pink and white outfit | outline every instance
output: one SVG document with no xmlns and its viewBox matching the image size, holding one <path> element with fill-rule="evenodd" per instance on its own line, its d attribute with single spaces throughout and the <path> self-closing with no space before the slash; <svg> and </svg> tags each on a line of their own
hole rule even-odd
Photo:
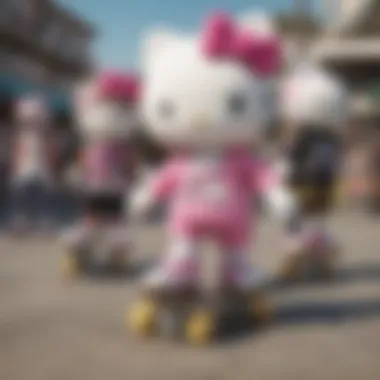
<svg viewBox="0 0 380 380">
<path fill-rule="evenodd" d="M 137 126 L 136 107 L 138 96 L 138 81 L 132 76 L 119 73 L 103 73 L 79 89 L 77 100 L 77 117 L 80 130 L 84 140 L 79 168 L 80 186 L 82 191 L 84 204 L 84 216 L 80 224 L 68 234 L 69 245 L 75 248 L 90 244 L 96 240 L 107 246 L 107 249 L 98 248 L 102 252 L 106 250 L 122 250 L 129 242 L 129 237 L 124 224 L 124 199 L 130 188 L 136 162 L 135 151 L 132 146 L 131 137 L 132 130 Z"/>
<path fill-rule="evenodd" d="M 87 143 L 83 149 L 82 163 L 83 181 L 86 193 L 97 193 L 123 195 L 130 184 L 135 162 L 135 152 L 129 141 L 115 140 L 117 141 L 96 141 Z"/>
<path fill-rule="evenodd" d="M 197 280 L 199 272 L 198 262 L 199 258 L 198 244 L 205 238 L 212 238 L 222 250 L 224 266 L 222 275 L 225 282 L 244 286 L 250 282 L 255 274 L 249 264 L 248 251 L 252 228 L 257 224 L 257 215 L 252 213 L 252 199 L 255 194 L 262 194 L 268 191 L 278 183 L 274 174 L 263 162 L 256 158 L 247 150 L 242 149 L 223 153 L 214 160 L 208 161 L 193 155 L 183 155 L 172 158 L 157 175 L 151 189 L 152 195 L 156 200 L 169 200 L 169 234 L 172 241 L 164 267 L 167 274 L 171 276 L 174 283 L 187 280 L 191 283 Z"/>
</svg>

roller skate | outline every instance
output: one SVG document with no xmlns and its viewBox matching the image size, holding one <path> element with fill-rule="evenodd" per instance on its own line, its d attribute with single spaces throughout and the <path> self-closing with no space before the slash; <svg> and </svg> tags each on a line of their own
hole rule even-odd
<svg viewBox="0 0 380 380">
<path fill-rule="evenodd" d="M 160 335 L 172 339 L 183 340 L 192 345 L 204 345 L 208 344 L 228 330 L 246 324 L 260 324 L 267 323 L 273 316 L 273 308 L 258 285 L 258 278 L 254 278 L 256 284 L 244 288 L 225 282 L 216 290 L 207 291 L 196 285 L 197 281 L 184 281 L 180 283 L 175 283 L 161 271 L 150 277 L 152 287 L 146 289 L 142 299 L 133 306 L 131 311 L 128 315 L 128 323 L 133 332 L 143 336 L 149 336 Z"/>
<path fill-rule="evenodd" d="M 242 261 L 239 261 L 236 266 L 230 266 L 225 272 L 220 291 L 221 308 L 219 312 L 221 323 L 221 330 L 227 330 L 241 326 L 261 326 L 265 325 L 271 321 L 275 314 L 274 307 L 266 295 L 264 289 L 264 282 L 265 278 L 263 274 Z M 234 327 L 234 323 L 239 325 Z"/>
<path fill-rule="evenodd" d="M 83 275 L 88 269 L 90 265 L 91 246 L 90 242 L 90 232 L 87 226 L 78 226 L 73 229 L 68 231 L 63 238 L 66 251 L 61 259 L 60 270 L 62 277 L 66 280 L 73 280 Z"/>
<path fill-rule="evenodd" d="M 303 281 L 313 279 L 325 279 L 333 277 L 338 250 L 337 246 L 326 235 L 316 234 L 308 239 L 303 246 L 296 251 L 289 253 L 288 256 L 282 265 L 279 274 L 280 280 L 287 282 L 292 282 Z"/>
<path fill-rule="evenodd" d="M 189 317 L 186 327 L 186 338 L 189 343 L 198 344 L 204 344 L 237 331 L 254 327 L 262 327 L 268 324 L 276 314 L 273 306 L 266 294 L 263 288 L 264 282 L 264 276 L 256 270 L 252 270 L 251 266 L 244 266 L 242 267 L 229 269 L 216 290 L 211 290 L 209 294 L 204 293 L 202 298 L 198 302 L 199 308 L 193 310 Z"/>
<path fill-rule="evenodd" d="M 91 228 L 91 226 L 82 225 L 75 228 L 65 235 L 65 242 L 68 249 L 67 254 L 63 256 L 61 267 L 62 273 L 65 278 L 73 278 L 88 274 L 123 274 L 129 266 L 129 259 L 130 244 L 122 235 L 120 229 L 113 233 L 110 229 L 104 228 Z"/>
<path fill-rule="evenodd" d="M 159 335 L 171 339 L 182 339 L 192 344 L 202 345 L 211 341 L 215 332 L 215 314 L 206 302 L 206 298 L 197 284 L 199 283 L 193 274 L 196 270 L 196 263 L 181 263 L 182 268 L 171 268 L 165 267 L 159 268 L 148 275 L 144 282 L 143 297 L 127 311 L 128 324 L 131 330 L 138 335 L 145 336 Z"/>
</svg>

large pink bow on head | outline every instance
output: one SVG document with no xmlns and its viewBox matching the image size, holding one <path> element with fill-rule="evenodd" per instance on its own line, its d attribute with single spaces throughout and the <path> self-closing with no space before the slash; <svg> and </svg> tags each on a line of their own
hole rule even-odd
<svg viewBox="0 0 380 380">
<path fill-rule="evenodd" d="M 105 72 L 100 75 L 98 82 L 99 96 L 113 99 L 132 103 L 136 103 L 139 99 L 140 95 L 140 84 L 139 80 L 136 76 L 129 74 L 119 73 Z"/>
<path fill-rule="evenodd" d="M 239 61 L 256 74 L 262 76 L 269 76 L 275 74 L 280 68 L 282 59 L 281 54 L 281 48 L 277 38 L 270 36 L 256 36 L 248 30 L 238 27 L 228 15 L 221 13 L 216 13 L 206 21 L 205 27 L 203 31 L 201 46 L 203 53 L 208 57 L 222 59 L 233 59 Z"/>
</svg>

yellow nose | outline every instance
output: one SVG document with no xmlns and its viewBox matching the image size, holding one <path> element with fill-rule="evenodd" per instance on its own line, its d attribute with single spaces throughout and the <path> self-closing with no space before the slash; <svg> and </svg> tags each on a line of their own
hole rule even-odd
<svg viewBox="0 0 380 380">
<path fill-rule="evenodd" d="M 195 114 L 192 118 L 192 124 L 193 128 L 201 130 L 208 128 L 210 124 L 208 116 L 207 117 L 206 113 L 197 113 L 199 114 Z"/>
</svg>

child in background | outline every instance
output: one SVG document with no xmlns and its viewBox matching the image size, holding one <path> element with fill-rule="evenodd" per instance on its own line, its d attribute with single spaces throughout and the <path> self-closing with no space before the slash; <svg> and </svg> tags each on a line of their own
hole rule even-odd
<svg viewBox="0 0 380 380">
<path fill-rule="evenodd" d="M 306 63 L 296 68 L 295 72 L 290 74 L 284 81 L 281 93 L 281 112 L 287 133 L 283 135 L 286 151 L 284 155 L 285 179 L 296 194 L 300 205 L 301 218 L 290 218 L 286 235 L 288 244 L 286 256 L 280 270 L 280 276 L 287 281 L 316 275 L 329 275 L 332 271 L 337 249 L 335 241 L 330 234 L 327 224 L 327 217 L 330 210 L 334 207 L 342 168 L 343 154 L 343 140 L 347 117 L 346 104 L 347 95 L 344 87 L 338 78 L 319 67 Z"/>
<path fill-rule="evenodd" d="M 124 200 L 133 179 L 136 168 L 136 153 L 132 138 L 139 123 L 137 108 L 139 92 L 139 83 L 137 78 L 127 73 L 102 73 L 78 88 L 76 103 L 76 112 L 75 116 L 81 141 L 80 152 L 80 161 L 77 166 L 77 180 L 80 187 L 84 210 L 79 222 L 65 237 L 68 249 L 63 270 L 70 276 L 76 272 L 84 270 L 87 265 L 95 265 L 102 268 L 109 264 L 121 269 L 126 263 L 127 255 L 130 245 L 130 236 L 125 223 L 125 212 Z"/>
</svg>

